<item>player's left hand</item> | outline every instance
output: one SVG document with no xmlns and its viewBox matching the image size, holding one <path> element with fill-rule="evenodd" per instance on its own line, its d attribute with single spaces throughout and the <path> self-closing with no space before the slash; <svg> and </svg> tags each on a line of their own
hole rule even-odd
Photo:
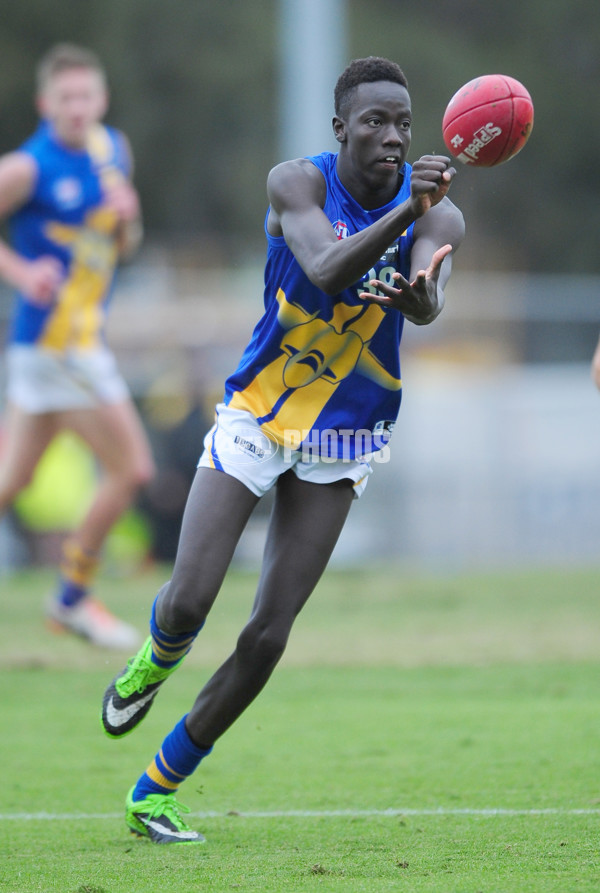
<svg viewBox="0 0 600 893">
<path fill-rule="evenodd" d="M 442 309 L 439 298 L 437 286 L 441 267 L 443 260 L 452 250 L 452 246 L 448 244 L 436 250 L 427 269 L 419 271 L 411 283 L 398 272 L 392 273 L 392 277 L 396 282 L 398 287 L 394 287 L 379 280 L 370 280 L 370 285 L 376 289 L 378 293 L 363 292 L 358 295 L 361 299 L 387 307 L 392 307 L 402 312 L 406 318 L 418 324 L 425 324 L 434 320 Z"/>
</svg>

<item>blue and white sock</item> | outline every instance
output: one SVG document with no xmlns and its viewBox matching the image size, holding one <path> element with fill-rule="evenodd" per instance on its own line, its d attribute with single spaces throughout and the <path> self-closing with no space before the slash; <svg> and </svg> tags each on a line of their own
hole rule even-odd
<svg viewBox="0 0 600 893">
<path fill-rule="evenodd" d="M 162 668 L 170 668 L 175 666 L 190 650 L 197 635 L 202 628 L 203 624 L 193 631 L 175 635 L 170 635 L 161 630 L 156 621 L 156 607 L 157 595 L 152 607 L 150 623 L 150 631 L 152 639 L 152 652 L 151 661 Z"/>
<path fill-rule="evenodd" d="M 212 746 L 208 748 L 201 748 L 194 744 L 185 726 L 185 715 L 164 740 L 161 748 L 136 784 L 132 796 L 134 802 L 142 800 L 153 794 L 171 794 L 175 792 L 183 781 L 193 773 L 203 758 L 207 756 L 212 750 Z"/>
</svg>

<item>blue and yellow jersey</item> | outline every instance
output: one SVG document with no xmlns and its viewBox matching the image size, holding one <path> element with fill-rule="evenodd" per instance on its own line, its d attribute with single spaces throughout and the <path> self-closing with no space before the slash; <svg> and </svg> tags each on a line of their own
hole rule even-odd
<svg viewBox="0 0 600 893">
<path fill-rule="evenodd" d="M 117 223 L 116 213 L 103 202 L 103 185 L 109 185 L 112 179 L 128 176 L 130 161 L 124 138 L 119 132 L 99 124 L 93 129 L 86 149 L 74 150 L 60 143 L 55 137 L 49 124 L 44 121 L 35 133 L 19 150 L 32 156 L 38 169 L 32 197 L 10 218 L 11 244 L 19 254 L 32 260 L 47 254 L 58 259 L 64 267 L 65 279 L 54 302 L 48 307 L 38 307 L 17 293 L 10 336 L 11 343 L 39 345 L 62 352 L 73 346 L 84 349 L 95 347 L 102 341 L 106 307 L 111 291 L 118 255 L 116 235 Z"/>
<path fill-rule="evenodd" d="M 267 236 L 268 247 L 264 296 L 265 312 L 258 323 L 238 367 L 225 384 L 225 402 L 232 407 L 249 411 L 257 420 L 266 434 L 280 444 L 308 447 L 324 455 L 353 458 L 363 452 L 356 431 L 374 434 L 373 449 L 381 449 L 391 432 L 399 410 L 401 398 L 400 345 L 404 319 L 399 311 L 362 301 L 357 294 L 372 289 L 368 280 L 375 278 L 388 282 L 396 270 L 409 277 L 413 230 L 412 224 L 358 283 L 331 297 L 310 282 L 282 237 Z M 375 210 L 363 210 L 342 185 L 336 173 L 337 153 L 325 153 L 309 158 L 323 173 L 328 188 L 324 211 L 340 240 L 364 229 L 410 197 L 410 167 L 406 163 L 401 187 L 392 202 Z"/>
</svg>

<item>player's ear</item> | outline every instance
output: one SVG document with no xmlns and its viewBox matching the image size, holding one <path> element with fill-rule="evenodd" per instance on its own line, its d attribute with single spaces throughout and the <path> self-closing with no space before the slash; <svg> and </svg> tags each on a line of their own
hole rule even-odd
<svg viewBox="0 0 600 893">
<path fill-rule="evenodd" d="M 102 98 L 100 104 L 100 112 L 99 110 L 100 119 L 104 117 L 108 110 L 110 102 L 110 94 L 108 88 L 105 87 L 102 92 Z"/>
<path fill-rule="evenodd" d="M 42 92 L 36 94 L 35 99 L 35 108 L 38 114 L 42 118 L 47 118 L 47 104 L 45 94 Z"/>
<path fill-rule="evenodd" d="M 338 116 L 334 116 L 332 123 L 333 130 L 335 138 L 338 142 L 342 143 L 346 141 L 346 126 L 344 120 Z"/>
</svg>

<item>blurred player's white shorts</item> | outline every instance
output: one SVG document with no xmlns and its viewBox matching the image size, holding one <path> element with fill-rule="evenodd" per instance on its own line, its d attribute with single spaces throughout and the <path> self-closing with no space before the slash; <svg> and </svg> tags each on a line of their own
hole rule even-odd
<svg viewBox="0 0 600 893">
<path fill-rule="evenodd" d="M 273 485 L 279 476 L 290 469 L 302 480 L 325 484 L 348 478 L 353 482 L 355 498 L 361 497 L 373 469 L 368 457 L 355 460 L 323 459 L 313 456 L 304 462 L 302 451 L 285 449 L 266 436 L 251 413 L 229 407 L 221 403 L 216 406 L 216 422 L 204 438 L 204 449 L 197 467 L 207 467 L 226 472 L 245 484 L 255 495 L 262 497 Z"/>
<path fill-rule="evenodd" d="M 34 414 L 75 409 L 97 408 L 101 404 L 119 403 L 129 398 L 129 390 L 118 370 L 114 356 L 109 350 L 103 348 L 91 350 L 70 350 L 62 354 L 33 345 L 13 345 L 6 351 L 7 383 L 6 391 L 8 400 L 26 412 Z"/>
</svg>

